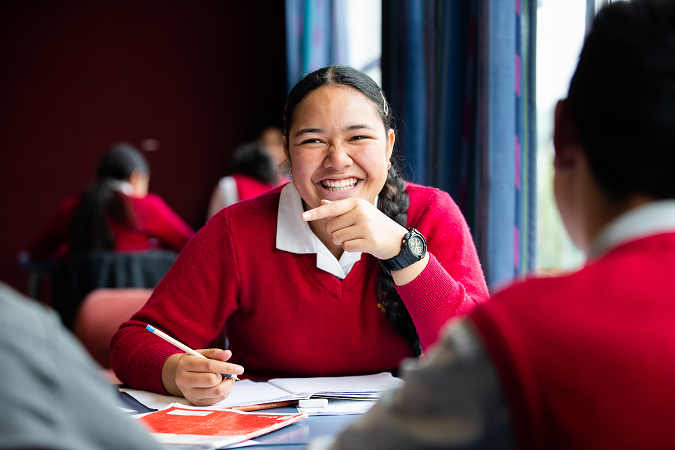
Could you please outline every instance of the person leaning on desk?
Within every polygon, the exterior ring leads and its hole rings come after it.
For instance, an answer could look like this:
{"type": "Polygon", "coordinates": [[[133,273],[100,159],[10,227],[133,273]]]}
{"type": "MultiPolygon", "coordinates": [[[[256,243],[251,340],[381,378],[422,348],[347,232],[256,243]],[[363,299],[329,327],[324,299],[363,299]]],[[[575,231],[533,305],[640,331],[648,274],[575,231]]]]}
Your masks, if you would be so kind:
{"type": "MultiPolygon", "coordinates": [[[[585,42],[567,97],[557,105],[555,127],[555,195],[563,221],[574,243],[590,255],[586,267],[568,276],[527,280],[497,294],[449,331],[423,367],[407,369],[404,388],[384,395],[378,404],[339,436],[332,449],[489,449],[675,449],[675,403],[675,102],[675,1],[638,0],[611,4],[600,11],[585,42]]],[[[310,450],[328,447],[312,442],[310,450]]]]}
{"type": "Polygon", "coordinates": [[[223,379],[219,373],[243,373],[256,378],[353,375],[395,370],[404,358],[418,355],[438,340],[441,327],[451,318],[468,313],[489,296],[468,226],[454,202],[442,191],[405,182],[390,163],[395,139],[390,108],[378,85],[364,73],[348,67],[330,66],[307,75],[291,90],[284,115],[285,129],[284,146],[291,168],[292,182],[257,197],[233,205],[216,214],[187,245],[142,310],[121,326],[111,343],[111,362],[118,377],[126,384],[139,389],[184,396],[194,404],[211,405],[227,397],[235,382],[223,379]],[[226,324],[230,350],[203,350],[211,361],[180,353],[177,349],[144,329],[149,323],[193,348],[202,350],[226,324]]]}

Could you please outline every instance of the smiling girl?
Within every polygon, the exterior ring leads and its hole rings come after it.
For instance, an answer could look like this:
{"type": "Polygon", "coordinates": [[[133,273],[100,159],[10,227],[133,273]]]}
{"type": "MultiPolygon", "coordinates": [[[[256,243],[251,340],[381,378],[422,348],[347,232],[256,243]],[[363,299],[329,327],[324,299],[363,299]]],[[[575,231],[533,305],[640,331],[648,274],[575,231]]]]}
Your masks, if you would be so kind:
{"type": "Polygon", "coordinates": [[[227,397],[235,382],[221,378],[220,373],[244,373],[255,378],[294,376],[334,376],[375,373],[395,370],[403,358],[419,355],[437,341],[441,328],[453,317],[464,315],[489,296],[467,224],[452,199],[442,191],[404,182],[391,163],[395,139],[388,103],[377,85],[365,74],[349,67],[330,66],[307,75],[291,90],[284,115],[285,129],[284,147],[291,167],[292,182],[251,200],[238,203],[220,212],[190,241],[144,308],[122,326],[112,341],[112,363],[119,379],[132,387],[181,396],[198,405],[211,405],[227,397]],[[187,355],[143,329],[149,322],[193,348],[202,349],[226,327],[230,350],[200,350],[209,360],[187,355]]]}

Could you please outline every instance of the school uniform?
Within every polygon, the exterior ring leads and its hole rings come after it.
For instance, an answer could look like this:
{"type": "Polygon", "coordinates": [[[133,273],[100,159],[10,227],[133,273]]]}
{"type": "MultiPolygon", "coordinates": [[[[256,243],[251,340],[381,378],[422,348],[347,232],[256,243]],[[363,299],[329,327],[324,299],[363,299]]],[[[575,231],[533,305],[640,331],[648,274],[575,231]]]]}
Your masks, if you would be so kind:
{"type": "Polygon", "coordinates": [[[675,350],[675,200],[654,202],[624,214],[607,226],[593,242],[586,267],[568,276],[527,280],[498,293],[447,334],[425,367],[408,367],[405,388],[384,397],[369,413],[338,437],[334,449],[423,448],[555,448],[594,449],[675,448],[675,436],[671,431],[675,417],[673,373],[675,350]]]}
{"type": "Polygon", "coordinates": [[[266,183],[249,176],[238,174],[233,175],[224,177],[220,179],[213,193],[208,207],[207,220],[222,209],[242,200],[253,198],[270,190],[277,186],[266,183]]]}
{"type": "MultiPolygon", "coordinates": [[[[233,356],[231,361],[246,368],[245,376],[264,378],[283,376],[332,376],[362,374],[395,370],[403,358],[413,355],[410,346],[394,329],[378,306],[377,283],[380,276],[380,262],[370,254],[344,252],[338,261],[300,218],[303,211],[302,201],[292,182],[253,199],[235,204],[213,217],[188,244],[144,308],[123,324],[112,340],[112,365],[120,379],[133,387],[165,393],[161,380],[161,368],[168,357],[178,352],[175,348],[143,329],[149,323],[177,338],[192,348],[203,348],[214,339],[225,324],[233,356]]],[[[416,228],[427,238],[430,257],[426,269],[413,281],[397,289],[413,319],[423,350],[435,343],[444,324],[451,318],[466,314],[487,298],[487,289],[469,230],[460,211],[447,194],[436,189],[407,184],[409,198],[408,225],[416,228]]]]}
{"type": "MultiPolygon", "coordinates": [[[[131,227],[109,219],[108,223],[113,231],[115,251],[127,251],[146,250],[152,248],[162,248],[180,251],[190,238],[194,235],[194,231],[167,205],[161,197],[155,194],[148,194],[143,198],[128,196],[127,198],[132,209],[137,226],[131,227]]],[[[36,260],[61,257],[67,254],[71,231],[71,221],[80,199],[78,195],[63,200],[58,207],[56,212],[38,234],[27,249],[32,259],[36,260]]]]}

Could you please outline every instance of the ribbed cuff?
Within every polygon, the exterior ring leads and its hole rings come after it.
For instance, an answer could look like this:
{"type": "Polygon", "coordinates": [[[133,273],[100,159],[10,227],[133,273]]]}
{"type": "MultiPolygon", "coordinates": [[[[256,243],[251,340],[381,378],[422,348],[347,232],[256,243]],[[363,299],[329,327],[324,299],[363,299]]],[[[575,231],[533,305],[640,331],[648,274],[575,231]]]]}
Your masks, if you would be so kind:
{"type": "Polygon", "coordinates": [[[429,254],[429,260],[427,266],[414,280],[403,286],[397,286],[397,290],[404,302],[416,327],[423,348],[430,346],[439,339],[439,332],[448,320],[456,315],[458,305],[462,303],[461,300],[450,305],[448,300],[456,297],[460,290],[458,284],[445,270],[433,254],[429,254]],[[441,314],[437,313],[440,308],[446,309],[441,314]]]}

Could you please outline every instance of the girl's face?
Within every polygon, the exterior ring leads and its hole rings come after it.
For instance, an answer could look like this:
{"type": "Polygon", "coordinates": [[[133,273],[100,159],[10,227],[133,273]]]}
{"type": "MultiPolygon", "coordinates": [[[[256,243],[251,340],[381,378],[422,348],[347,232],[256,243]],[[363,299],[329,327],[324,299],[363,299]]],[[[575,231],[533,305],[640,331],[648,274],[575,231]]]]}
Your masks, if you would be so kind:
{"type": "Polygon", "coordinates": [[[294,185],[305,202],[305,209],[317,208],[324,199],[332,201],[355,197],[360,198],[372,203],[384,186],[395,137],[393,129],[385,130],[375,105],[368,97],[351,87],[330,85],[316,89],[306,96],[296,107],[293,122],[288,135],[288,142],[284,141],[290,160],[294,185]]]}

